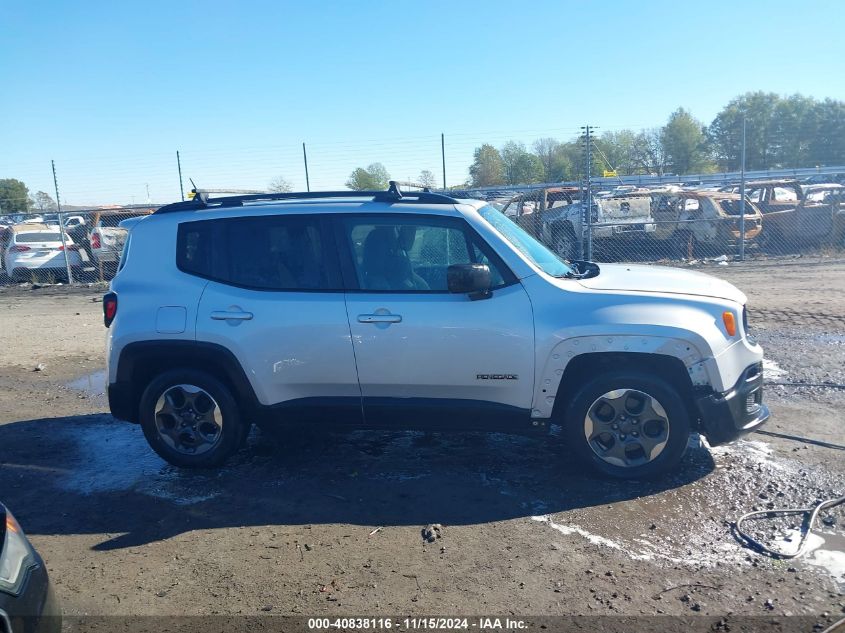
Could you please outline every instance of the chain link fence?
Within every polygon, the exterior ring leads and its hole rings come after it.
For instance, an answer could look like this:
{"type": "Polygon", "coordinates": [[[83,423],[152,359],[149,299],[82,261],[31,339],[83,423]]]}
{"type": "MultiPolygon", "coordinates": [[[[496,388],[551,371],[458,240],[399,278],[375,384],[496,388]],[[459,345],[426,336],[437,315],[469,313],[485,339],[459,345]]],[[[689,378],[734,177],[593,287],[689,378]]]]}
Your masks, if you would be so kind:
{"type": "MultiPolygon", "coordinates": [[[[511,189],[491,188],[448,192],[453,196],[485,199],[563,258],[571,260],[587,259],[602,262],[645,262],[686,265],[707,260],[748,260],[845,248],[845,186],[837,183],[803,183],[790,179],[759,179],[711,184],[591,185],[568,183],[511,189]]],[[[88,282],[109,281],[117,271],[128,231],[137,219],[153,212],[155,208],[135,206],[40,214],[0,215],[0,284],[88,282]]]]}
{"type": "Polygon", "coordinates": [[[128,230],[137,219],[153,212],[154,208],[114,208],[58,213],[31,213],[0,216],[0,284],[91,282],[107,281],[113,277],[117,270],[128,230]]]}
{"type": "Polygon", "coordinates": [[[484,190],[466,191],[466,195],[485,199],[559,255],[569,260],[586,259],[608,262],[692,262],[704,259],[735,260],[814,252],[827,248],[845,249],[845,187],[837,183],[804,185],[788,180],[759,180],[744,182],[745,198],[741,195],[742,183],[697,186],[659,185],[647,188],[625,185],[603,190],[572,185],[550,186],[519,191],[484,190]]]}

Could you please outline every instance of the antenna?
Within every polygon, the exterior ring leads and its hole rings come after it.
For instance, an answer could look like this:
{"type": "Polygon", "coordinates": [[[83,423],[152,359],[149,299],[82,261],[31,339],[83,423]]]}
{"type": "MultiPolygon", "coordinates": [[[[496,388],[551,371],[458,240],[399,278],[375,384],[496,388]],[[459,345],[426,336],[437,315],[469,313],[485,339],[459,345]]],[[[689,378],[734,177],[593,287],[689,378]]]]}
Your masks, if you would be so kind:
{"type": "Polygon", "coordinates": [[[207,202],[208,198],[208,193],[198,189],[192,178],[189,178],[190,183],[191,182],[192,186],[193,200],[199,200],[204,206],[207,202]]]}

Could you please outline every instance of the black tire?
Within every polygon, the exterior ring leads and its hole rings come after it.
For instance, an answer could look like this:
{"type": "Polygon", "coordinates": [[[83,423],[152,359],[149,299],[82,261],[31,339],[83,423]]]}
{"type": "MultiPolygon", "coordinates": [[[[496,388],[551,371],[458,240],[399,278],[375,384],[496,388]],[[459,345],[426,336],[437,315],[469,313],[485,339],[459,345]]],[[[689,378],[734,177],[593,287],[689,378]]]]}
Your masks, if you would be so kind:
{"type": "Polygon", "coordinates": [[[702,255],[699,244],[692,232],[685,230],[677,230],[672,238],[674,245],[675,257],[680,260],[697,259],[695,258],[702,255]]]}
{"type": "MultiPolygon", "coordinates": [[[[563,422],[564,435],[568,446],[579,459],[605,475],[623,479],[646,479],[668,472],[676,467],[685,453],[692,428],[690,417],[681,395],[673,385],[661,377],[631,370],[619,370],[601,374],[585,382],[578,390],[567,408],[563,422]],[[616,390],[629,390],[632,394],[643,393],[656,400],[666,415],[665,427],[667,436],[665,443],[653,459],[639,463],[633,457],[630,465],[618,465],[608,462],[594,450],[593,445],[601,445],[601,440],[591,443],[587,436],[586,419],[595,405],[600,407],[599,399],[616,390]]],[[[631,416],[623,423],[630,429],[643,440],[655,429],[655,420],[640,419],[632,423],[635,416],[631,416]]],[[[614,442],[619,441],[621,446],[632,448],[631,456],[637,456],[642,451],[644,457],[643,444],[629,434],[613,437],[614,442]]],[[[608,430],[611,436],[621,432],[608,430]]],[[[613,420],[619,420],[617,415],[613,420]]]]}
{"type": "Polygon", "coordinates": [[[229,389],[217,379],[206,372],[190,369],[176,369],[164,373],[156,377],[148,384],[141,397],[139,405],[139,417],[142,429],[149,444],[158,455],[174,466],[185,468],[208,468],[222,465],[227,459],[241,447],[249,430],[249,425],[243,422],[236,403],[229,389]],[[157,405],[166,392],[180,385],[195,386],[212,398],[214,403],[219,409],[222,419],[216,439],[212,445],[200,454],[189,454],[170,445],[159,430],[160,420],[157,420],[157,405]]]}

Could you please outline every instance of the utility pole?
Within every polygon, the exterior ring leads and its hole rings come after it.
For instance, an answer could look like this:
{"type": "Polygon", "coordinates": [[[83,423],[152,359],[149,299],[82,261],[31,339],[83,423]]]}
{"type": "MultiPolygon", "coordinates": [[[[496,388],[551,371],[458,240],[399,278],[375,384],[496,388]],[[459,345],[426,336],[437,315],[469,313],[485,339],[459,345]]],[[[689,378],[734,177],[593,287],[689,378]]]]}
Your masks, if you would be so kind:
{"type": "Polygon", "coordinates": [[[304,164],[305,170],[306,184],[306,188],[309,193],[310,191],[310,185],[308,165],[306,149],[305,143],[303,141],[302,145],[304,164]]]}
{"type": "Polygon", "coordinates": [[[445,135],[441,132],[441,149],[442,163],[443,183],[443,187],[444,191],[447,189],[446,178],[445,148],[445,135]]]}
{"type": "Polygon", "coordinates": [[[180,153],[177,149],[176,154],[179,180],[181,200],[184,201],[184,192],[182,174],[180,155],[180,153]]]}
{"type": "Polygon", "coordinates": [[[746,117],[743,113],[742,130],[741,165],[740,202],[740,231],[739,254],[739,260],[743,262],[745,251],[745,193],[746,189],[745,184],[746,152],[746,117]]]}
{"type": "Polygon", "coordinates": [[[68,284],[73,284],[74,280],[72,276],[72,272],[68,252],[68,245],[66,239],[64,221],[64,217],[61,206],[60,198],[55,165],[54,160],[51,160],[52,171],[53,175],[59,223],[59,228],[68,279],[68,284]]]}
{"type": "MultiPolygon", "coordinates": [[[[595,126],[586,125],[581,127],[584,133],[582,138],[583,142],[585,165],[585,171],[584,188],[582,196],[582,209],[586,209],[584,213],[584,219],[586,226],[586,247],[585,260],[592,260],[592,214],[593,202],[591,182],[592,174],[592,136],[595,126]]],[[[577,236],[579,239],[579,247],[583,240],[583,235],[577,236]]]]}

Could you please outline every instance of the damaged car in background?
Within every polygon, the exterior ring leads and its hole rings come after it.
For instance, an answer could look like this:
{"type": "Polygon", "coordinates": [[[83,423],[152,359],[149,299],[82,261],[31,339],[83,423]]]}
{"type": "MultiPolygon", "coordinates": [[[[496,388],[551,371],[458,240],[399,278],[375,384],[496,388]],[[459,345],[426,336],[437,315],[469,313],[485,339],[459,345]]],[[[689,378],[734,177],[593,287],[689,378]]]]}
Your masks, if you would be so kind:
{"type": "Polygon", "coordinates": [[[589,217],[582,196],[581,190],[576,187],[556,187],[532,191],[515,196],[502,212],[564,259],[577,260],[584,256],[584,245],[589,228],[595,247],[600,249],[614,243],[629,242],[655,231],[656,227],[647,199],[635,197],[594,197],[589,217]]]}
{"type": "Polygon", "coordinates": [[[741,196],[735,193],[700,190],[684,190],[679,192],[659,193],[651,196],[651,208],[657,227],[651,237],[675,249],[681,257],[692,258],[698,256],[730,252],[734,250],[743,232],[746,245],[751,246],[763,230],[763,216],[759,209],[746,198],[744,206],[744,221],[742,217],[741,196]]]}
{"type": "MultiPolygon", "coordinates": [[[[842,243],[842,221],[841,207],[845,192],[845,187],[837,183],[815,184],[802,184],[795,180],[782,179],[778,180],[751,180],[745,184],[747,198],[763,212],[764,228],[759,242],[769,252],[782,252],[803,244],[842,243]]],[[[721,190],[738,193],[741,185],[730,185],[721,190]]]]}

